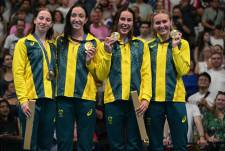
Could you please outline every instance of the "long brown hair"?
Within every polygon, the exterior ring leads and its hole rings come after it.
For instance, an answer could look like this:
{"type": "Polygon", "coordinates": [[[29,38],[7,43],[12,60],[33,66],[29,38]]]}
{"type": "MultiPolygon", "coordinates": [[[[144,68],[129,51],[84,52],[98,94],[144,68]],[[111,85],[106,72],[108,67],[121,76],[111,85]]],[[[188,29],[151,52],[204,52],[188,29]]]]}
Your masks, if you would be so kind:
{"type": "Polygon", "coordinates": [[[122,12],[127,11],[131,13],[133,17],[133,26],[131,30],[128,34],[128,40],[131,41],[133,36],[134,27],[135,21],[135,14],[133,10],[127,7],[123,7],[125,8],[120,9],[116,14],[113,20],[113,25],[112,32],[117,32],[118,30],[118,25],[119,19],[122,13],[122,12]]]}

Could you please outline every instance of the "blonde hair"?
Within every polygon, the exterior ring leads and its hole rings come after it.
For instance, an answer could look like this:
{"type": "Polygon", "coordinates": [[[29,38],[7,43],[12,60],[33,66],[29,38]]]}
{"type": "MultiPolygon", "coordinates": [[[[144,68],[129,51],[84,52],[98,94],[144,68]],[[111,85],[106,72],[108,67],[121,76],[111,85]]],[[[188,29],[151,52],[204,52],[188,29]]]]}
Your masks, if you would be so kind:
{"type": "Polygon", "coordinates": [[[167,12],[165,9],[158,9],[160,10],[156,10],[151,16],[151,30],[153,37],[157,37],[157,34],[153,27],[154,23],[154,17],[159,14],[163,14],[167,15],[169,19],[172,23],[171,29],[172,31],[175,27],[174,28],[173,23],[171,17],[167,12]]]}

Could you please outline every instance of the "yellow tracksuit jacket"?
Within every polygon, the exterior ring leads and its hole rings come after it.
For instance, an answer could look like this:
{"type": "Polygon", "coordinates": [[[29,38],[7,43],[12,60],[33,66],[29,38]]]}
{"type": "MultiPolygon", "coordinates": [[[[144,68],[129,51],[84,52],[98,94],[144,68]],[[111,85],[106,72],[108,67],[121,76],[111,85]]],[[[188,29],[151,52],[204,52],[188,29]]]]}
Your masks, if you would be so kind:
{"type": "Polygon", "coordinates": [[[166,42],[163,43],[159,37],[156,37],[148,42],[147,41],[150,52],[151,57],[152,79],[152,101],[162,102],[166,101],[181,102],[185,102],[185,93],[186,95],[184,84],[182,78],[182,76],[188,73],[190,68],[190,50],[189,45],[187,41],[181,38],[181,42],[177,47],[173,48],[172,47],[172,39],[170,39],[166,42]]]}
{"type": "MultiPolygon", "coordinates": [[[[53,81],[47,80],[48,71],[49,71],[46,59],[44,52],[38,42],[31,33],[29,35],[19,40],[16,45],[15,48],[13,59],[13,72],[15,88],[18,99],[21,104],[31,99],[46,98],[53,98],[54,96],[54,86],[55,82],[56,81],[52,80],[53,81]]],[[[55,69],[55,46],[53,42],[49,40],[50,41],[47,41],[45,45],[48,57],[50,62],[53,66],[55,69]]]]}
{"type": "Polygon", "coordinates": [[[142,40],[138,38],[134,37],[129,43],[123,44],[119,41],[119,42],[114,43],[113,48],[111,60],[111,65],[108,77],[106,81],[104,97],[104,103],[109,103],[118,100],[129,100],[131,91],[137,90],[139,95],[139,100],[145,99],[149,101],[151,97],[152,93],[151,86],[151,74],[150,55],[149,50],[146,43],[142,40]]]}

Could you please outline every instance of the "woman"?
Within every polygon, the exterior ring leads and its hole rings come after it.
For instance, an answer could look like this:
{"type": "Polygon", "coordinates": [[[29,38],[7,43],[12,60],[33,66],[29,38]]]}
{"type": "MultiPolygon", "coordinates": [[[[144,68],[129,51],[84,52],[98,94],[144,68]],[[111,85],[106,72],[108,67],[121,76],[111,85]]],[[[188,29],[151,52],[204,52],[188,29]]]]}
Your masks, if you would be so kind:
{"type": "Polygon", "coordinates": [[[11,113],[10,109],[10,105],[7,100],[3,99],[0,98],[0,138],[1,150],[16,150],[14,151],[22,150],[21,141],[22,143],[22,138],[19,131],[18,119],[14,116],[11,113]]]}
{"type": "Polygon", "coordinates": [[[4,85],[9,84],[7,83],[13,82],[12,64],[12,59],[13,59],[11,55],[9,53],[5,53],[3,56],[2,68],[2,72],[3,71],[1,75],[3,77],[0,77],[0,95],[3,96],[6,90],[4,89],[4,85]]]}
{"type": "Polygon", "coordinates": [[[79,151],[91,151],[93,146],[92,140],[95,128],[96,117],[95,112],[96,87],[95,80],[103,80],[108,71],[103,69],[109,69],[110,61],[110,54],[105,53],[102,45],[99,40],[90,34],[88,32],[85,26],[88,20],[87,12],[84,6],[78,3],[71,7],[66,17],[66,22],[64,30],[64,34],[57,38],[57,52],[58,70],[57,85],[58,83],[57,92],[57,99],[56,97],[58,111],[56,123],[57,138],[59,151],[73,151],[73,139],[74,123],[76,118],[78,138],[77,146],[79,151]],[[101,60],[105,60],[103,66],[101,66],[101,60]],[[97,58],[103,58],[100,60],[97,58]]]}
{"type": "Polygon", "coordinates": [[[200,33],[197,40],[196,46],[194,50],[194,59],[196,63],[201,62],[199,61],[204,61],[204,50],[202,50],[206,47],[210,47],[211,46],[210,39],[210,33],[206,31],[204,31],[200,33]]]}
{"type": "Polygon", "coordinates": [[[54,44],[50,40],[52,36],[53,32],[52,26],[53,26],[52,20],[52,16],[49,10],[45,9],[40,9],[35,16],[33,29],[32,33],[21,39],[17,42],[15,49],[13,63],[13,72],[15,88],[17,96],[21,106],[20,118],[22,122],[23,137],[25,134],[25,120],[31,116],[31,111],[29,107],[29,101],[35,99],[36,103],[34,121],[33,128],[31,144],[31,150],[48,150],[51,148],[53,139],[54,117],[56,113],[56,104],[53,99],[54,95],[55,80],[54,76],[55,72],[55,48],[54,44]]]}
{"type": "Polygon", "coordinates": [[[133,11],[129,8],[124,8],[116,14],[114,22],[114,27],[113,31],[120,35],[117,40],[115,37],[107,37],[105,41],[105,50],[112,53],[110,72],[106,81],[104,97],[106,120],[106,124],[109,140],[111,147],[112,151],[142,151],[140,135],[135,114],[135,110],[133,106],[132,100],[130,96],[130,92],[137,90],[139,95],[140,102],[140,106],[137,110],[137,113],[143,115],[147,109],[151,95],[151,74],[149,50],[146,44],[141,40],[133,36],[134,24],[135,16],[133,11]]]}
{"type": "Polygon", "coordinates": [[[187,150],[187,121],[185,103],[185,89],[183,81],[182,76],[188,73],[190,68],[190,52],[189,45],[187,41],[181,38],[182,33],[178,32],[171,32],[172,28],[172,22],[168,14],[163,11],[159,11],[154,14],[152,20],[152,29],[154,37],[148,44],[150,50],[151,56],[152,78],[152,92],[152,97],[149,109],[146,113],[146,129],[149,130],[150,143],[150,147],[152,151],[163,151],[163,128],[165,120],[165,116],[167,118],[171,133],[173,145],[174,150],[185,151],[187,150]]]}
{"type": "MultiPolygon", "coordinates": [[[[225,133],[225,126],[224,128],[225,122],[225,117],[224,119],[225,111],[225,92],[223,92],[219,91],[215,99],[215,103],[213,107],[212,106],[212,111],[207,112],[204,116],[203,119],[203,123],[205,131],[205,136],[208,142],[212,143],[223,142],[224,144],[225,140],[225,136],[224,131],[225,133]]],[[[218,147],[217,150],[224,150],[225,148],[222,144],[221,146],[216,146],[218,147]]],[[[216,148],[213,149],[216,150],[216,148]]]]}
{"type": "Polygon", "coordinates": [[[54,23],[53,27],[54,31],[54,38],[62,34],[64,27],[64,18],[62,12],[58,10],[55,10],[53,13],[53,17],[54,23]]]}
{"type": "Polygon", "coordinates": [[[198,62],[195,68],[195,72],[196,74],[200,74],[209,70],[212,68],[211,58],[212,50],[212,46],[205,46],[202,50],[203,56],[203,60],[198,62]]]}

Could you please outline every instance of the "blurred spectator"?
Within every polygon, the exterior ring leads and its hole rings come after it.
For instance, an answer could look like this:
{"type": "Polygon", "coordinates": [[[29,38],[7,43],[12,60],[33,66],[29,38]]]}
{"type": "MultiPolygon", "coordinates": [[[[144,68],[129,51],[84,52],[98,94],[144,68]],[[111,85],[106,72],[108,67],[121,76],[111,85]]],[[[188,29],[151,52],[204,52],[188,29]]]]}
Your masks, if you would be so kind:
{"type": "MultiPolygon", "coordinates": [[[[189,144],[192,144],[197,143],[201,145],[206,145],[207,143],[207,142],[204,136],[204,131],[202,122],[201,115],[200,111],[197,105],[196,104],[192,104],[188,102],[186,102],[185,105],[187,113],[188,129],[187,136],[187,140],[189,144]],[[196,126],[197,133],[198,135],[196,141],[195,138],[194,133],[194,129],[196,126]]],[[[167,119],[164,126],[164,133],[163,144],[167,147],[169,147],[172,143],[168,122],[167,119]]]]}
{"type": "MultiPolygon", "coordinates": [[[[205,132],[205,136],[208,142],[212,143],[223,142],[224,144],[225,140],[225,120],[224,116],[225,112],[225,92],[223,92],[219,91],[216,96],[215,101],[215,103],[212,109],[212,111],[207,112],[207,114],[203,117],[203,121],[205,132]]],[[[223,144],[216,149],[211,149],[214,150],[219,151],[223,151],[225,150],[225,146],[223,144]]]]}
{"type": "Polygon", "coordinates": [[[213,51],[220,53],[224,55],[225,53],[224,54],[224,49],[221,45],[217,44],[213,46],[213,51]]]}
{"type": "Polygon", "coordinates": [[[194,30],[195,22],[194,22],[196,14],[195,16],[195,10],[191,4],[190,5],[190,0],[180,0],[180,2],[178,6],[179,6],[182,13],[183,23],[186,27],[187,28],[183,27],[182,26],[183,30],[183,32],[185,39],[186,37],[189,43],[191,48],[193,47],[194,41],[195,40],[194,35],[195,37],[194,32],[194,30]],[[190,33],[189,33],[187,29],[189,29],[190,33]]]}
{"type": "Polygon", "coordinates": [[[140,11],[138,6],[136,5],[132,5],[131,9],[134,11],[135,15],[134,30],[133,28],[134,32],[133,30],[134,34],[133,32],[134,36],[139,36],[140,35],[140,31],[141,19],[139,13],[140,15],[140,11]]]}
{"type": "Polygon", "coordinates": [[[54,21],[53,27],[54,33],[54,37],[56,37],[61,34],[62,34],[62,33],[64,29],[64,18],[62,12],[58,10],[55,10],[53,13],[53,23],[54,21]]]}
{"type": "Polygon", "coordinates": [[[13,81],[12,68],[12,56],[9,54],[4,54],[3,57],[3,61],[1,66],[2,70],[2,75],[0,76],[2,76],[0,80],[0,94],[1,92],[0,96],[3,96],[5,92],[4,86],[5,88],[6,83],[11,82],[13,81]]]}
{"type": "Polygon", "coordinates": [[[209,91],[213,93],[212,94],[214,99],[218,91],[225,91],[225,69],[222,68],[223,60],[223,56],[222,54],[217,52],[213,52],[211,56],[212,69],[211,67],[211,69],[207,71],[210,74],[211,78],[211,84],[209,88],[209,91]]]}
{"type": "Polygon", "coordinates": [[[185,21],[187,20],[184,20],[182,12],[180,7],[179,6],[175,6],[173,9],[173,13],[172,20],[173,18],[173,23],[176,29],[180,31],[182,33],[182,37],[184,37],[184,39],[189,40],[190,35],[193,34],[192,29],[189,27],[187,22],[185,21]]]}
{"type": "Polygon", "coordinates": [[[198,61],[197,66],[196,64],[195,73],[197,74],[201,74],[199,73],[205,72],[212,68],[211,60],[210,56],[211,58],[212,51],[212,47],[208,46],[205,46],[202,51],[204,52],[202,52],[203,54],[203,59],[202,61],[198,61]]]}
{"type": "MultiPolygon", "coordinates": [[[[97,0],[69,0],[70,2],[70,4],[73,2],[73,4],[76,2],[82,2],[85,6],[87,10],[88,14],[91,14],[92,9],[96,6],[96,4],[97,0]]],[[[69,5],[71,6],[73,5],[71,5],[69,5]]]]}
{"type": "MultiPolygon", "coordinates": [[[[2,15],[0,15],[0,49],[2,46],[2,44],[4,40],[6,35],[6,31],[7,25],[5,21],[3,19],[2,15]]],[[[1,55],[1,51],[0,53],[1,55]]]]}
{"type": "Polygon", "coordinates": [[[25,11],[21,9],[19,11],[14,14],[15,15],[11,17],[11,23],[12,25],[10,29],[10,34],[16,34],[17,30],[17,24],[18,20],[24,20],[25,22],[25,26],[23,32],[24,35],[27,35],[29,33],[31,26],[31,24],[25,21],[26,15],[26,11],[25,11]]]}
{"type": "Polygon", "coordinates": [[[208,89],[211,82],[211,78],[209,74],[205,72],[204,72],[200,74],[199,73],[198,80],[198,92],[195,93],[189,97],[188,98],[188,102],[192,104],[195,104],[199,106],[202,113],[203,115],[205,111],[205,107],[207,109],[213,106],[214,102],[213,98],[211,98],[212,96],[210,95],[210,91],[208,89]]]}
{"type": "Polygon", "coordinates": [[[133,5],[134,5],[138,6],[139,10],[139,15],[141,19],[141,21],[149,21],[151,20],[151,16],[153,12],[153,9],[151,5],[147,3],[144,2],[144,0],[136,0],[136,1],[135,3],[131,3],[129,6],[131,9],[133,5]]]}
{"type": "Polygon", "coordinates": [[[31,24],[33,20],[34,16],[32,12],[30,11],[32,10],[31,5],[31,0],[22,0],[22,3],[20,9],[24,10],[26,12],[25,21],[26,23],[30,23],[31,24]]]}
{"type": "Polygon", "coordinates": [[[199,61],[203,61],[204,60],[203,53],[204,55],[203,48],[205,48],[207,46],[211,46],[210,41],[210,33],[206,31],[204,31],[200,33],[197,40],[196,44],[197,44],[194,50],[194,59],[197,64],[199,61]]]}
{"type": "Polygon", "coordinates": [[[210,36],[210,42],[214,47],[214,45],[218,45],[222,46],[223,49],[224,47],[224,39],[222,35],[220,34],[223,32],[221,26],[214,26],[216,27],[212,30],[212,34],[210,36]]]}
{"type": "Polygon", "coordinates": [[[61,0],[61,4],[60,7],[57,8],[57,10],[61,11],[63,15],[64,18],[66,18],[66,16],[70,8],[69,4],[69,0],[61,0]]]}
{"type": "Polygon", "coordinates": [[[186,98],[195,93],[198,91],[197,78],[197,76],[194,71],[195,67],[195,64],[193,60],[191,60],[190,63],[190,69],[188,73],[189,74],[187,74],[182,77],[186,92],[186,98]]]}
{"type": "Polygon", "coordinates": [[[8,35],[5,41],[4,46],[4,52],[10,53],[12,56],[14,51],[15,45],[20,38],[24,37],[24,32],[23,34],[25,27],[25,21],[23,20],[18,20],[16,26],[16,32],[17,33],[8,35]]]}
{"type": "Polygon", "coordinates": [[[92,10],[91,15],[91,23],[89,28],[91,33],[100,40],[102,41],[107,37],[110,35],[110,31],[107,26],[104,25],[102,21],[102,15],[103,11],[100,7],[96,7],[92,10]]]}
{"type": "Polygon", "coordinates": [[[39,9],[46,8],[48,1],[49,0],[37,0],[38,4],[37,5],[37,11],[39,9]]]}
{"type": "Polygon", "coordinates": [[[103,10],[103,23],[108,26],[111,27],[112,27],[112,19],[114,15],[115,15],[117,11],[117,7],[116,2],[115,0],[97,0],[96,7],[98,7],[98,6],[102,8],[103,10]]]}
{"type": "Polygon", "coordinates": [[[140,33],[139,38],[141,38],[145,40],[146,41],[150,40],[152,38],[151,31],[151,23],[146,21],[142,21],[140,24],[140,33]]]}
{"type": "Polygon", "coordinates": [[[47,8],[52,12],[53,12],[60,6],[57,2],[57,0],[48,0],[49,4],[46,5],[47,8]]]}
{"type": "Polygon", "coordinates": [[[7,100],[9,102],[11,111],[14,116],[18,117],[18,109],[19,111],[18,101],[16,95],[13,81],[11,82],[9,82],[5,83],[5,92],[3,96],[3,98],[7,100]]]}
{"type": "Polygon", "coordinates": [[[197,105],[196,104],[192,104],[188,102],[186,102],[187,117],[188,125],[188,131],[187,135],[188,143],[197,143],[194,141],[196,141],[201,145],[206,145],[207,143],[207,142],[204,136],[204,131],[202,122],[201,115],[200,111],[197,105]],[[198,135],[197,140],[195,140],[194,131],[194,127],[196,127],[197,133],[198,135]]]}
{"type": "Polygon", "coordinates": [[[216,26],[220,25],[220,27],[223,23],[224,19],[224,15],[223,10],[222,12],[219,8],[219,4],[220,6],[219,0],[211,0],[210,5],[210,7],[206,8],[204,11],[204,13],[202,17],[202,23],[206,30],[214,30],[216,26]]]}
{"type": "Polygon", "coordinates": [[[20,134],[19,129],[18,121],[15,117],[11,116],[9,103],[4,99],[2,100],[1,98],[0,103],[0,143],[1,149],[3,148],[4,151],[22,151],[22,138],[20,134]]]}

